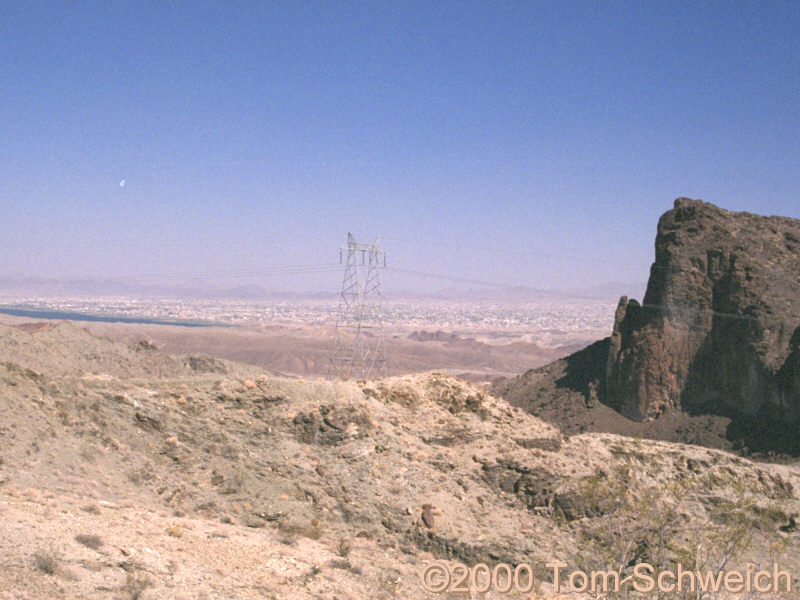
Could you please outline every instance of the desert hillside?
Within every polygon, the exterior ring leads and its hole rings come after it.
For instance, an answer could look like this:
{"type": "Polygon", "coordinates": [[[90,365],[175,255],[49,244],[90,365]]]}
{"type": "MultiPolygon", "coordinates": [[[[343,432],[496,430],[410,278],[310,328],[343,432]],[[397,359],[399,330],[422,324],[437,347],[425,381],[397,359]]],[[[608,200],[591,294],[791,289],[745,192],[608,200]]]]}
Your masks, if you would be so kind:
{"type": "Polygon", "coordinates": [[[188,598],[429,599],[419,575],[429,561],[444,560],[450,564],[531,564],[538,582],[531,593],[488,594],[484,597],[552,597],[554,583],[544,564],[560,559],[572,569],[627,568],[641,561],[703,568],[781,561],[781,566],[799,575],[800,468],[760,464],[716,450],[594,433],[565,438],[554,427],[458,380],[436,373],[378,380],[363,384],[270,377],[249,367],[201,357],[170,357],[145,344],[126,346],[95,337],[75,325],[0,329],[0,557],[0,598],[188,598]]]}
{"type": "Polygon", "coordinates": [[[800,220],[727,211],[704,201],[681,198],[659,220],[655,243],[655,255],[645,296],[641,302],[624,297],[620,300],[609,337],[571,355],[494,386],[495,393],[570,433],[577,431],[607,431],[732,449],[744,454],[786,459],[800,457],[800,275],[800,220]]]}

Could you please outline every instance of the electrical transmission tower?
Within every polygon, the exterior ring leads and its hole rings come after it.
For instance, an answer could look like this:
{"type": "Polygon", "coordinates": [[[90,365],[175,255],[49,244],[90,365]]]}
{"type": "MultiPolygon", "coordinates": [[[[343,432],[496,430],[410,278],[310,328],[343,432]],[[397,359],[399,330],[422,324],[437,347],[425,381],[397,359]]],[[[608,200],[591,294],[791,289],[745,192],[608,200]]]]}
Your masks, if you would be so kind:
{"type": "Polygon", "coordinates": [[[365,380],[374,374],[385,374],[386,363],[381,305],[380,281],[378,268],[386,266],[386,257],[379,244],[380,237],[371,244],[360,244],[349,232],[346,247],[340,248],[340,264],[346,252],[345,270],[337,315],[336,325],[330,358],[329,375],[346,379],[353,377],[365,380]]]}

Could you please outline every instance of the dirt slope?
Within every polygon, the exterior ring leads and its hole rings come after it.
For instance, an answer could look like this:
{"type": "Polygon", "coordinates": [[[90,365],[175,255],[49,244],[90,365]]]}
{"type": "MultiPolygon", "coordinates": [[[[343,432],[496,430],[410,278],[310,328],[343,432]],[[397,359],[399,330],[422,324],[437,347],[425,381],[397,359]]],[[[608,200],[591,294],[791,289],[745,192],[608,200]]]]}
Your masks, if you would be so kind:
{"type": "Polygon", "coordinates": [[[698,567],[726,559],[731,566],[768,560],[767,548],[799,576],[800,469],[790,466],[762,465],[715,450],[599,434],[565,437],[541,420],[460,381],[435,373],[378,380],[361,384],[270,377],[231,363],[198,372],[189,367],[207,363],[168,357],[151,348],[119,346],[68,325],[39,332],[0,329],[0,598],[185,598],[412,599],[433,597],[424,590],[418,573],[430,561],[530,563],[539,581],[535,593],[488,594],[487,599],[553,595],[545,563],[559,558],[572,568],[627,567],[636,560],[688,561],[690,553],[698,567]]]}

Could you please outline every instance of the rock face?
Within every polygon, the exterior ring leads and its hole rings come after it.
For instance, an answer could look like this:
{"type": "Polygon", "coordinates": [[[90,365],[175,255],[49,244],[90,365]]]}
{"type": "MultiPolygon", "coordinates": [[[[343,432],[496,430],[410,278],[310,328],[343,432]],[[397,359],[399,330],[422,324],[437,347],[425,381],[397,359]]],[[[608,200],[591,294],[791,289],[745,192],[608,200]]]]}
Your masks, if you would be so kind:
{"type": "Polygon", "coordinates": [[[676,408],[692,413],[717,412],[792,421],[800,419],[800,220],[730,212],[701,201],[682,198],[659,221],[655,246],[656,254],[643,303],[623,297],[617,309],[605,372],[604,401],[634,420],[646,420],[676,408]]]}

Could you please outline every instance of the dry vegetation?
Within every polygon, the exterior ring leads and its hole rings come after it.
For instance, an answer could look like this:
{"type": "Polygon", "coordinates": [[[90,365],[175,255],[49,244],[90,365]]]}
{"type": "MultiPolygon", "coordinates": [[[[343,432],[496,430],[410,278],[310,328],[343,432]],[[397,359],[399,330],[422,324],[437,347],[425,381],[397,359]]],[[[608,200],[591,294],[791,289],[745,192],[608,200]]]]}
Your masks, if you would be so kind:
{"type": "MultiPolygon", "coordinates": [[[[71,324],[31,334],[13,329],[0,329],[0,598],[218,599],[271,598],[377,600],[431,598],[422,588],[419,573],[426,561],[440,559],[468,564],[529,563],[536,568],[538,596],[553,594],[543,564],[556,559],[578,569],[619,568],[623,574],[636,562],[715,569],[773,562],[800,576],[800,491],[800,469],[787,465],[763,465],[717,450],[603,434],[585,434],[568,438],[540,420],[458,380],[436,373],[376,380],[364,384],[272,377],[240,364],[173,359],[146,345],[124,346],[94,337],[71,324]]],[[[493,593],[485,598],[523,598],[531,595],[493,593]]]]}

